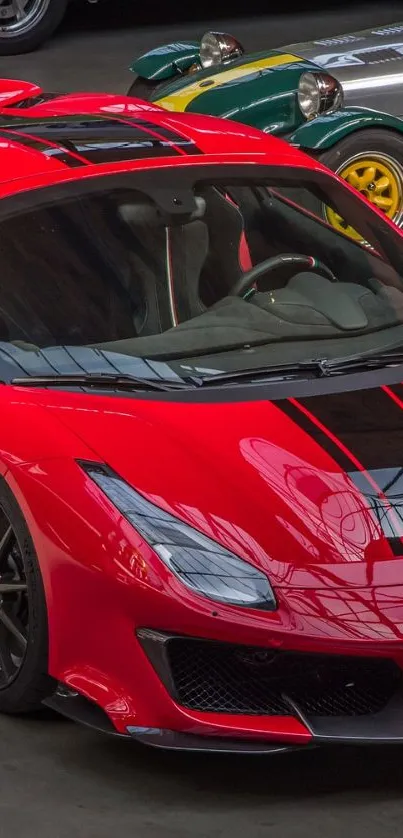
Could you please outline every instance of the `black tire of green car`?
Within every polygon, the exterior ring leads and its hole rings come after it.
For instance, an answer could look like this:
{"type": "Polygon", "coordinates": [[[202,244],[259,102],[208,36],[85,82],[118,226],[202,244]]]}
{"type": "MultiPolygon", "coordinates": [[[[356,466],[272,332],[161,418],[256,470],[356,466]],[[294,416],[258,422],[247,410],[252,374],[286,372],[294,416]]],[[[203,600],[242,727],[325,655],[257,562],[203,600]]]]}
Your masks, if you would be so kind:
{"type": "MultiPolygon", "coordinates": [[[[390,172],[390,181],[395,183],[399,197],[396,210],[393,216],[393,221],[403,218],[403,136],[392,130],[380,128],[360,129],[340,141],[329,150],[316,155],[320,161],[334,171],[341,174],[344,166],[352,165],[359,169],[359,161],[376,160],[390,172]]],[[[388,195],[388,187],[385,185],[385,194],[388,195]]],[[[375,184],[371,184],[371,188],[375,189],[375,184]]]]}
{"type": "Polygon", "coordinates": [[[40,708],[41,702],[55,691],[56,683],[48,674],[48,632],[47,609],[41,573],[33,541],[23,514],[14,496],[5,481],[1,478],[0,486],[0,713],[21,714],[34,712],[40,708]],[[27,586],[23,594],[2,593],[2,582],[9,581],[14,585],[16,577],[27,586]],[[20,647],[17,634],[18,630],[24,638],[24,642],[20,647]]]}
{"type": "Polygon", "coordinates": [[[147,101],[150,101],[157,89],[162,86],[163,82],[157,82],[137,76],[129,89],[127,95],[147,101]]]}
{"type": "Polygon", "coordinates": [[[3,18],[1,22],[3,30],[0,34],[0,55],[4,56],[21,54],[30,52],[36,49],[52,36],[64,17],[66,11],[68,0],[28,0],[25,4],[25,16],[19,21],[14,21],[10,18],[3,18]]]}

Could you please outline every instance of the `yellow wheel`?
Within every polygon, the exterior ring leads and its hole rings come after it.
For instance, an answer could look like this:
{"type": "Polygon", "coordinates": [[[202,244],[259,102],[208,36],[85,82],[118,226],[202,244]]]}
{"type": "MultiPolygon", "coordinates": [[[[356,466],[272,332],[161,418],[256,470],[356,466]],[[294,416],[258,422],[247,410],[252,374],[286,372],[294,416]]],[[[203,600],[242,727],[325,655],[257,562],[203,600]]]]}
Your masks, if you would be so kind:
{"type": "MultiPolygon", "coordinates": [[[[373,152],[356,154],[336,169],[336,173],[344,179],[386,215],[397,224],[401,222],[403,211],[403,171],[398,163],[386,155],[373,152]]],[[[362,241],[362,236],[350,226],[332,209],[326,206],[325,214],[328,221],[335,229],[355,240],[362,241]]]]}

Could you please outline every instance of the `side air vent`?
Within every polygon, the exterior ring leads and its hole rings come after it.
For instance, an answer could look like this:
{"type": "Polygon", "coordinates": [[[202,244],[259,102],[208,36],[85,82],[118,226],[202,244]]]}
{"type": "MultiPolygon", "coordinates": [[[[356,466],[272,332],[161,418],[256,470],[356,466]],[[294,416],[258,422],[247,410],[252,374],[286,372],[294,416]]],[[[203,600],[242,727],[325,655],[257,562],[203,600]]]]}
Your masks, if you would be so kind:
{"type": "Polygon", "coordinates": [[[50,93],[48,94],[42,94],[38,96],[34,97],[30,97],[26,99],[20,101],[16,103],[7,103],[2,106],[4,108],[23,109],[27,109],[39,105],[44,104],[54,99],[58,98],[62,94],[58,93],[50,93]]]}

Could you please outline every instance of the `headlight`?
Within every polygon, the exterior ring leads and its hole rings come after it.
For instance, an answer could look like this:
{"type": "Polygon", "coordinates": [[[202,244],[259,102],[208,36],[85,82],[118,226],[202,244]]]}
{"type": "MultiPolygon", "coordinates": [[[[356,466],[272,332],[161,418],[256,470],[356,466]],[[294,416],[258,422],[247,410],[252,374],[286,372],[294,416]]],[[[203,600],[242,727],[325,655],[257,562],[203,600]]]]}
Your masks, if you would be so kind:
{"type": "Polygon", "coordinates": [[[212,32],[208,32],[203,35],[200,45],[200,63],[204,69],[218,65],[222,63],[241,56],[245,53],[241,44],[232,36],[225,33],[212,32]]]}
{"type": "Polygon", "coordinates": [[[302,74],[299,81],[298,94],[298,101],[300,109],[306,119],[312,119],[323,113],[330,113],[340,108],[343,104],[343,92],[342,87],[338,80],[325,73],[317,73],[307,72],[302,74]]]}
{"type": "Polygon", "coordinates": [[[115,506],[159,556],[162,561],[187,587],[210,599],[230,604],[270,610],[276,609],[276,601],[267,577],[255,567],[242,560],[217,543],[145,499],[117,475],[105,466],[80,462],[79,464],[115,506]]]}

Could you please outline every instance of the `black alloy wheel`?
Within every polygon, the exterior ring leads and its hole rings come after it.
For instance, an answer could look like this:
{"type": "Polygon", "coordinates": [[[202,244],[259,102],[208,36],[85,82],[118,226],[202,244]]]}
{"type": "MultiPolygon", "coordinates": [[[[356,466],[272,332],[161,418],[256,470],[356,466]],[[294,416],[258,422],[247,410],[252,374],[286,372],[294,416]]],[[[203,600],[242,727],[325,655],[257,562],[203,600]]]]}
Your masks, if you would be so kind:
{"type": "Polygon", "coordinates": [[[68,0],[0,0],[0,56],[23,54],[35,50],[51,37],[61,22],[65,14],[68,0]]]}
{"type": "Polygon", "coordinates": [[[36,711],[40,706],[42,701],[55,691],[56,683],[48,674],[48,627],[46,602],[40,568],[33,542],[25,519],[15,498],[4,479],[0,479],[0,713],[18,714],[36,711]]]}
{"type": "Polygon", "coordinates": [[[29,615],[28,587],[23,560],[16,536],[12,526],[4,511],[2,511],[0,522],[0,688],[7,687],[15,678],[18,674],[24,661],[27,647],[30,626],[29,615]]]}

